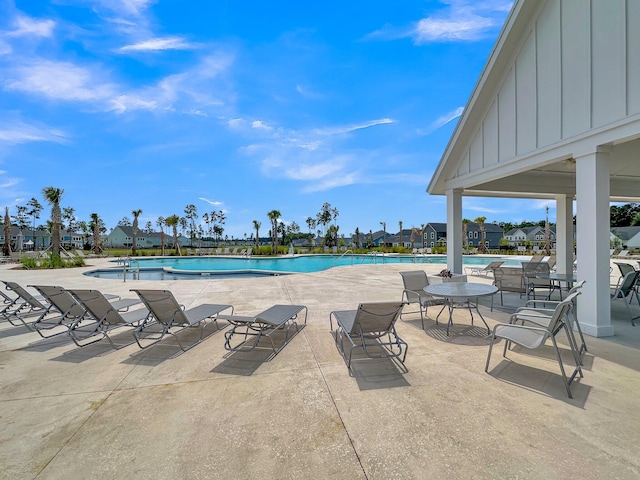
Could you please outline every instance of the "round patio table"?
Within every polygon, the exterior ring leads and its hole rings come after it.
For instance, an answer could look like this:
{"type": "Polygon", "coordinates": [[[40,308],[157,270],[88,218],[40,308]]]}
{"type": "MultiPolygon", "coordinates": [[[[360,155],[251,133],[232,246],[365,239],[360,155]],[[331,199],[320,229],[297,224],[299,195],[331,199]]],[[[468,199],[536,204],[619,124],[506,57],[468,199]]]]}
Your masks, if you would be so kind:
{"type": "MultiPolygon", "coordinates": [[[[490,334],[491,332],[486,322],[478,308],[478,298],[495,294],[498,290],[496,286],[481,283],[469,282],[442,282],[444,283],[429,285],[423,288],[426,293],[434,297],[445,299],[445,305],[449,310],[449,319],[447,325],[447,335],[449,335],[449,329],[453,322],[452,319],[453,309],[460,306],[469,310],[471,317],[471,323],[473,326],[473,313],[472,308],[474,308],[490,334]]],[[[438,318],[442,310],[436,318],[436,325],[438,322],[438,318]]]]}
{"type": "Polygon", "coordinates": [[[569,274],[551,273],[542,273],[536,275],[536,278],[544,279],[545,280],[549,280],[552,282],[553,288],[549,294],[548,299],[550,299],[552,293],[557,287],[560,294],[560,300],[562,300],[562,282],[567,283],[567,290],[570,290],[573,285],[573,283],[577,282],[577,275],[573,273],[569,274]]]}

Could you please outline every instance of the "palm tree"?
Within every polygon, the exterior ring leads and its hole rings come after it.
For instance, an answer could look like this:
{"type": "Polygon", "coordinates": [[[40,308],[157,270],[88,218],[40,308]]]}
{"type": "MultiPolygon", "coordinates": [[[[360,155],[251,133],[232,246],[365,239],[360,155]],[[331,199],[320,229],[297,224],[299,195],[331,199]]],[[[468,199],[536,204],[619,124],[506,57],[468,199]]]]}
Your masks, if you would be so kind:
{"type": "Polygon", "coordinates": [[[271,224],[271,235],[273,244],[273,248],[274,254],[277,254],[278,240],[278,220],[281,216],[281,212],[277,210],[273,210],[269,212],[268,211],[267,215],[270,220],[271,224]]]}
{"type": "Polygon", "coordinates": [[[336,226],[336,220],[338,215],[339,217],[339,212],[337,208],[335,207],[331,209],[331,215],[334,222],[334,226],[336,226]]]}
{"type": "Polygon", "coordinates": [[[175,249],[175,253],[181,255],[181,251],[179,247],[178,240],[178,231],[177,229],[180,219],[177,215],[174,214],[166,218],[165,221],[166,225],[172,227],[173,231],[174,245],[175,249]]]}
{"type": "MultiPolygon", "coordinates": [[[[420,229],[416,227],[412,227],[411,232],[410,241],[411,239],[411,246],[412,252],[415,248],[415,243],[416,235],[420,234],[420,229]]],[[[423,242],[424,243],[424,239],[423,242]]],[[[423,245],[424,248],[424,244],[423,245]]]]}
{"type": "Polygon", "coordinates": [[[257,220],[253,220],[253,226],[256,232],[256,247],[258,250],[259,246],[259,230],[261,226],[261,222],[260,222],[257,220]]]}
{"type": "Polygon", "coordinates": [[[51,186],[43,188],[42,193],[47,202],[51,205],[51,215],[52,229],[51,233],[52,237],[51,244],[52,250],[52,254],[55,258],[60,256],[60,246],[61,212],[60,201],[64,191],[65,190],[51,186]]]}
{"type": "Polygon", "coordinates": [[[317,223],[315,219],[311,217],[306,218],[306,223],[309,229],[309,244],[311,247],[312,243],[313,234],[312,231],[316,228],[317,224],[317,223]]]}
{"type": "Polygon", "coordinates": [[[470,220],[466,218],[462,220],[463,234],[463,245],[468,251],[468,224],[472,222],[470,220]]]}
{"type": "Polygon", "coordinates": [[[380,222],[383,228],[383,247],[387,246],[386,245],[386,222],[380,222]]]}
{"type": "Polygon", "coordinates": [[[4,236],[3,251],[3,255],[8,257],[11,253],[10,238],[11,225],[8,207],[5,207],[4,228],[4,236]]]}
{"type": "Polygon", "coordinates": [[[83,242],[82,243],[82,248],[84,251],[84,245],[88,243],[87,240],[89,230],[89,226],[88,226],[86,221],[81,221],[77,223],[77,228],[83,233],[82,238],[83,242]]]}
{"type": "Polygon", "coordinates": [[[403,223],[400,219],[399,224],[399,243],[402,248],[403,246],[403,238],[402,234],[403,228],[403,223]]]}
{"type": "Polygon", "coordinates": [[[486,220],[486,217],[478,217],[473,221],[478,224],[480,229],[481,237],[480,251],[483,253],[487,253],[487,248],[485,240],[485,228],[484,224],[486,220]]]}
{"type": "Polygon", "coordinates": [[[138,219],[139,215],[142,213],[142,209],[132,210],[132,214],[134,218],[133,222],[132,231],[132,255],[134,256],[136,255],[137,245],[138,219]]]}
{"type": "Polygon", "coordinates": [[[99,255],[100,251],[100,221],[99,217],[97,213],[93,213],[90,215],[91,219],[90,227],[91,225],[93,232],[94,253],[99,255]]]}
{"type": "Polygon", "coordinates": [[[27,213],[32,216],[33,222],[32,239],[34,243],[33,248],[35,251],[36,247],[36,240],[35,233],[36,225],[35,225],[37,217],[38,219],[43,208],[42,206],[35,197],[32,197],[30,201],[26,204],[32,208],[27,213]]]}
{"type": "Polygon", "coordinates": [[[164,229],[165,221],[164,217],[160,216],[159,216],[156,221],[156,225],[160,228],[161,240],[161,248],[162,256],[166,255],[165,254],[165,236],[164,229]]]}

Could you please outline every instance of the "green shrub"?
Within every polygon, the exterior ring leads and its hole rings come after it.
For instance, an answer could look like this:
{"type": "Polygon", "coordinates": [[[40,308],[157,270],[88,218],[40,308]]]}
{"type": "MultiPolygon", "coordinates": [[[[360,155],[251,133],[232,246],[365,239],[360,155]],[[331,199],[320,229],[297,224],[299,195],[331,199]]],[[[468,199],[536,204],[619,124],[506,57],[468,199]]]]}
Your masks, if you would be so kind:
{"type": "Polygon", "coordinates": [[[35,258],[32,258],[24,257],[21,259],[22,267],[25,269],[34,269],[38,268],[38,266],[35,258]]]}
{"type": "Polygon", "coordinates": [[[75,257],[71,259],[63,259],[59,256],[55,256],[50,253],[48,256],[36,259],[37,258],[31,258],[25,257],[21,259],[22,267],[25,269],[54,269],[86,266],[83,258],[79,257],[75,257]]]}

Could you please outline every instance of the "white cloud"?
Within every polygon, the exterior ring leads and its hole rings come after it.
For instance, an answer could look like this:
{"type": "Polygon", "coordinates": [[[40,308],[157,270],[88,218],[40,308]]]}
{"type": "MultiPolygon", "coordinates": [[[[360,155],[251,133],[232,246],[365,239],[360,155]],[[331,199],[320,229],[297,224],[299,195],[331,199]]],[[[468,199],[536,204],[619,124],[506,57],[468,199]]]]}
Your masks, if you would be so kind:
{"type": "Polygon", "coordinates": [[[343,171],[345,162],[340,159],[333,159],[325,162],[309,164],[296,165],[292,167],[285,168],[284,172],[287,177],[296,180],[315,180],[329,176],[337,175],[343,171]]]}
{"type": "Polygon", "coordinates": [[[323,95],[319,94],[308,89],[300,85],[296,85],[296,91],[302,96],[306,98],[313,99],[323,99],[324,97],[323,95]]]}
{"type": "Polygon", "coordinates": [[[138,96],[130,94],[116,96],[110,100],[111,109],[117,113],[121,114],[133,110],[145,110],[152,111],[161,109],[161,104],[155,100],[151,100],[138,96]]]}
{"type": "Polygon", "coordinates": [[[127,45],[119,49],[119,51],[124,52],[158,51],[171,50],[185,50],[197,48],[197,44],[190,43],[181,37],[166,37],[162,38],[158,37],[159,38],[153,38],[139,42],[135,44],[127,45]]]}
{"type": "Polygon", "coordinates": [[[88,103],[101,111],[111,111],[121,114],[126,112],[139,110],[156,111],[178,111],[185,114],[206,116],[208,108],[225,106],[222,98],[232,98],[231,94],[226,91],[226,84],[217,78],[231,65],[232,59],[227,52],[216,55],[210,55],[204,58],[190,70],[163,78],[154,85],[147,85],[135,89],[109,80],[109,75],[102,71],[101,66],[89,65],[80,66],[69,62],[59,62],[37,59],[23,65],[7,69],[2,84],[6,90],[41,96],[55,100],[72,101],[88,103]]]}
{"type": "Polygon", "coordinates": [[[465,210],[469,210],[482,213],[495,214],[499,214],[506,213],[510,210],[500,209],[496,209],[478,206],[465,206],[465,210]]]}
{"type": "Polygon", "coordinates": [[[119,15],[136,17],[141,16],[151,3],[155,3],[155,0],[97,0],[97,3],[101,5],[105,8],[114,12],[119,15]]]}
{"type": "Polygon", "coordinates": [[[240,118],[234,118],[227,121],[228,126],[232,128],[238,128],[242,126],[245,122],[244,123],[244,119],[240,118]]]}
{"type": "Polygon", "coordinates": [[[8,188],[12,187],[16,185],[21,182],[17,179],[13,178],[8,178],[6,179],[2,179],[0,182],[0,187],[4,188],[8,188]]]}
{"type": "Polygon", "coordinates": [[[458,107],[456,109],[441,116],[425,129],[419,129],[418,132],[419,134],[424,135],[428,134],[445,125],[461,116],[464,110],[464,107],[458,107]]]}
{"type": "Polygon", "coordinates": [[[252,122],[251,127],[254,129],[269,131],[273,130],[273,127],[272,127],[260,120],[256,120],[252,122]]]}
{"type": "Polygon", "coordinates": [[[10,145],[21,144],[31,142],[39,142],[43,141],[48,142],[63,143],[67,140],[67,136],[62,132],[56,129],[48,128],[43,128],[37,127],[20,122],[12,122],[11,125],[0,125],[0,144],[4,143],[10,145]]]}
{"type": "Polygon", "coordinates": [[[415,42],[418,44],[428,43],[434,41],[479,40],[489,30],[496,24],[491,19],[475,15],[470,15],[462,18],[438,18],[430,17],[420,20],[415,27],[414,36],[415,42]]]}
{"type": "Polygon", "coordinates": [[[509,0],[489,0],[485,1],[469,0],[441,0],[446,6],[433,14],[416,22],[410,28],[386,25],[382,28],[369,34],[364,38],[371,39],[386,39],[413,38],[415,44],[419,45],[434,42],[474,41],[484,38],[503,25],[506,15],[509,11],[513,2],[509,0]]]}
{"type": "Polygon", "coordinates": [[[219,206],[223,204],[222,202],[218,201],[210,200],[206,198],[202,197],[199,197],[199,201],[200,200],[213,206],[219,206]]]}
{"type": "Polygon", "coordinates": [[[319,182],[310,185],[301,190],[306,193],[311,193],[325,191],[340,187],[346,186],[359,183],[359,177],[357,173],[353,172],[339,176],[325,179],[319,182]]]}
{"type": "Polygon", "coordinates": [[[85,101],[104,100],[113,95],[113,86],[101,82],[96,79],[100,76],[86,68],[66,62],[41,61],[13,69],[13,77],[5,82],[5,87],[10,90],[32,93],[55,99],[85,101]]]}
{"type": "Polygon", "coordinates": [[[392,119],[385,118],[381,119],[375,120],[353,125],[332,127],[314,130],[314,133],[321,135],[334,135],[343,134],[362,129],[364,129],[380,125],[391,124],[396,122],[392,119]]]}
{"type": "Polygon", "coordinates": [[[37,20],[26,16],[20,15],[15,18],[14,21],[15,30],[8,32],[6,36],[13,36],[18,37],[25,36],[48,37],[52,36],[55,23],[53,20],[37,20]]]}
{"type": "Polygon", "coordinates": [[[418,21],[411,34],[416,44],[422,44],[431,42],[464,41],[475,41],[483,38],[490,32],[502,26],[506,12],[510,9],[512,1],[498,0],[480,2],[469,0],[451,0],[447,8],[433,15],[418,21]]]}

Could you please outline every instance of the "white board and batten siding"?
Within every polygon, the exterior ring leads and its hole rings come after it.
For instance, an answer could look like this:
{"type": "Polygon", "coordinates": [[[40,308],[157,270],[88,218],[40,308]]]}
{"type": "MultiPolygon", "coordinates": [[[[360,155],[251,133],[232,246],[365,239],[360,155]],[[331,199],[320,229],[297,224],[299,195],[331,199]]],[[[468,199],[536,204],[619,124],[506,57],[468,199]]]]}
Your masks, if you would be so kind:
{"type": "Polygon", "coordinates": [[[505,163],[535,151],[570,139],[640,112],[640,0],[549,0],[543,3],[538,15],[521,35],[522,40],[494,87],[485,84],[483,95],[493,88],[489,93],[494,98],[484,99],[485,111],[457,162],[456,177],[462,177],[498,163],[505,163]]]}

